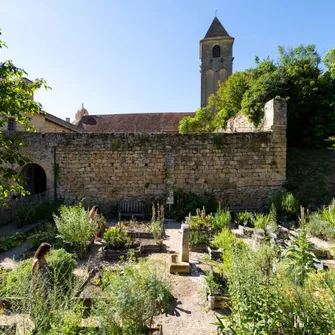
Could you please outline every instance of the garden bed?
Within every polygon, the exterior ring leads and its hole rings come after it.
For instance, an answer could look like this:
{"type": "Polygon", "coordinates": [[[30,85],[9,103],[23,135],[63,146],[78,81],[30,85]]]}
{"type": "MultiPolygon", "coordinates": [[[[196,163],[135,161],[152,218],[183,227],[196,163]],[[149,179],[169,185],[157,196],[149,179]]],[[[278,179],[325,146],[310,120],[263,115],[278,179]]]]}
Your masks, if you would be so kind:
{"type": "Polygon", "coordinates": [[[140,251],[138,246],[136,249],[130,249],[132,248],[121,250],[111,250],[104,247],[102,250],[104,260],[109,261],[119,261],[120,259],[120,257],[124,257],[126,259],[128,256],[129,250],[134,250],[135,252],[135,257],[139,256],[140,255],[140,251]]]}
{"type": "Polygon", "coordinates": [[[213,296],[209,291],[208,296],[208,301],[209,307],[211,310],[220,309],[226,309],[230,307],[230,295],[226,293],[214,294],[213,296]]]}
{"type": "Polygon", "coordinates": [[[137,231],[127,230],[127,232],[128,236],[132,239],[154,239],[153,233],[148,232],[144,231],[137,231]]]}
{"type": "Polygon", "coordinates": [[[207,250],[208,246],[204,244],[202,245],[191,245],[189,246],[189,250],[193,252],[197,252],[202,253],[207,252],[207,250]]]}

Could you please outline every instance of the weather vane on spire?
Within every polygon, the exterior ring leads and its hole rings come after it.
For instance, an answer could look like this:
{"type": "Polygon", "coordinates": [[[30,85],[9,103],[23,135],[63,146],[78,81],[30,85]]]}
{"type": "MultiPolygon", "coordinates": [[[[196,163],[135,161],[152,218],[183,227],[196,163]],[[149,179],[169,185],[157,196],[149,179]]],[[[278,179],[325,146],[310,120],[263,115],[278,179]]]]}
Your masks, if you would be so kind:
{"type": "Polygon", "coordinates": [[[215,13],[215,17],[217,17],[218,8],[217,10],[216,8],[215,13]]]}

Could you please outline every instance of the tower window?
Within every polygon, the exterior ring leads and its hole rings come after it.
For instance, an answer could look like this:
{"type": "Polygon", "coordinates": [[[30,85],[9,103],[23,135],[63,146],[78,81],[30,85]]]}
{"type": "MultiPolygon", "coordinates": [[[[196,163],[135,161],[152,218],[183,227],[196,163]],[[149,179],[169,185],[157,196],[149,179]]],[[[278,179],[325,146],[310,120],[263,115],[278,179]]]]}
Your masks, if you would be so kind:
{"type": "Polygon", "coordinates": [[[16,129],[16,123],[14,118],[8,118],[8,125],[7,130],[10,131],[15,131],[16,129]]]}
{"type": "Polygon", "coordinates": [[[221,50],[219,46],[217,45],[215,45],[212,50],[212,57],[215,58],[219,58],[221,55],[221,50]]]}

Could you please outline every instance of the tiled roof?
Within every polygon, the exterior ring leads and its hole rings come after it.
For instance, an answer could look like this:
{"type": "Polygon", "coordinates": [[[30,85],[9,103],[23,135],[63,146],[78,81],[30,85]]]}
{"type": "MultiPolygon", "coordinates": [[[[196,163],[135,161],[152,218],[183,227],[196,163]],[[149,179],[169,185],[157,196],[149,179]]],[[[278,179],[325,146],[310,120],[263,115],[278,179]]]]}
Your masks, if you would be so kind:
{"type": "Polygon", "coordinates": [[[205,40],[206,38],[219,37],[230,37],[228,33],[222,25],[220,21],[219,21],[217,17],[215,17],[212,23],[205,36],[205,40]]]}
{"type": "Polygon", "coordinates": [[[75,132],[81,132],[84,131],[71,123],[63,120],[51,114],[47,113],[45,115],[45,119],[49,121],[54,123],[71,130],[75,132]]]}
{"type": "Polygon", "coordinates": [[[196,113],[179,112],[181,113],[148,113],[120,114],[98,115],[91,115],[83,116],[77,124],[81,128],[87,131],[92,132],[115,133],[178,133],[178,127],[181,119],[186,116],[194,116],[196,113]]]}

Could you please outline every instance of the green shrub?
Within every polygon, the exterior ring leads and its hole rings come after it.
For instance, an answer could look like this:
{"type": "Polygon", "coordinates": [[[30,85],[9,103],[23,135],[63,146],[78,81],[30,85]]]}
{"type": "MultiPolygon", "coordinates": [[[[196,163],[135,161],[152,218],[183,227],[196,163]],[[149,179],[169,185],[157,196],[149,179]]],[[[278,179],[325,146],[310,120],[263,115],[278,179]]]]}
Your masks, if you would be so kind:
{"type": "Polygon", "coordinates": [[[123,247],[128,243],[130,242],[130,238],[128,236],[127,231],[125,228],[117,226],[118,227],[111,227],[106,230],[104,234],[104,239],[106,243],[106,248],[109,249],[119,249],[123,247]]]}
{"type": "Polygon", "coordinates": [[[335,240],[335,226],[334,226],[327,221],[321,219],[319,215],[315,214],[310,217],[310,221],[307,225],[307,230],[311,235],[319,237],[323,239],[330,240],[335,240]]]}
{"type": "Polygon", "coordinates": [[[288,248],[283,252],[284,259],[288,263],[289,269],[289,274],[293,276],[294,280],[297,284],[302,285],[309,275],[312,272],[316,270],[316,268],[314,264],[319,262],[316,258],[315,254],[312,251],[314,247],[312,243],[307,240],[307,234],[305,229],[303,228],[298,234],[295,238],[290,244],[288,248]]]}
{"type": "Polygon", "coordinates": [[[114,269],[108,269],[104,272],[103,281],[103,289],[105,293],[105,300],[100,300],[97,304],[95,313],[101,317],[101,327],[106,334],[125,334],[129,335],[136,334],[147,334],[147,329],[152,325],[154,316],[168,312],[171,307],[171,302],[172,296],[167,285],[163,280],[162,275],[164,273],[165,265],[154,261],[145,261],[136,266],[132,263],[123,267],[121,272],[114,269]],[[112,332],[116,329],[119,329],[122,324],[122,332],[112,332]]]}
{"type": "Polygon", "coordinates": [[[190,234],[190,245],[196,246],[201,245],[209,245],[209,238],[207,234],[202,234],[201,232],[195,231],[191,231],[190,234]]]}
{"type": "Polygon", "coordinates": [[[265,227],[269,224],[270,220],[270,216],[266,214],[260,213],[254,213],[254,215],[251,220],[253,224],[256,229],[265,229],[265,227]]]}
{"type": "Polygon", "coordinates": [[[269,230],[273,233],[276,233],[278,230],[278,219],[277,210],[274,204],[275,203],[272,203],[270,208],[269,217],[269,221],[268,226],[269,230]]]}
{"type": "Polygon", "coordinates": [[[161,240],[163,236],[163,230],[162,223],[159,221],[151,221],[150,225],[148,228],[148,232],[150,232],[153,234],[154,238],[156,244],[160,243],[161,240]]]}
{"type": "Polygon", "coordinates": [[[234,253],[242,253],[246,251],[246,246],[242,240],[236,237],[236,235],[229,230],[225,228],[218,234],[214,235],[214,238],[212,242],[212,246],[216,249],[221,249],[224,266],[225,271],[229,272],[230,270],[232,260],[234,253]]]}
{"type": "Polygon", "coordinates": [[[331,226],[335,227],[335,213],[334,198],[332,204],[328,207],[325,208],[321,210],[319,210],[318,214],[320,218],[328,222],[331,226]]]}
{"type": "Polygon", "coordinates": [[[248,223],[249,221],[250,216],[249,212],[245,211],[246,212],[239,212],[235,214],[234,218],[234,222],[238,225],[245,224],[243,223],[248,223]]]}
{"type": "Polygon", "coordinates": [[[327,272],[323,271],[312,272],[303,286],[297,285],[288,275],[291,270],[283,271],[281,265],[281,260],[275,247],[267,245],[256,250],[241,254],[234,254],[231,269],[228,275],[228,288],[232,302],[231,315],[219,321],[222,333],[226,332],[238,335],[247,334],[303,334],[307,333],[316,335],[331,334],[335,328],[335,295],[334,291],[335,277],[335,271],[331,270],[327,272]]]}
{"type": "Polygon", "coordinates": [[[63,249],[56,249],[58,250],[53,250],[47,255],[46,259],[48,263],[48,268],[51,285],[58,285],[61,287],[66,287],[73,277],[72,273],[77,263],[74,255],[67,252],[63,249]]]}
{"type": "Polygon", "coordinates": [[[220,203],[218,209],[213,218],[212,223],[212,227],[217,230],[220,230],[224,228],[229,228],[231,220],[231,215],[229,210],[227,209],[221,209],[221,206],[220,203]]]}
{"type": "Polygon", "coordinates": [[[199,229],[204,229],[211,228],[213,225],[214,218],[211,214],[207,215],[206,214],[206,213],[204,206],[202,210],[198,209],[196,211],[196,215],[189,217],[186,218],[187,223],[189,224],[189,228],[194,230],[199,229]]]}
{"type": "Polygon", "coordinates": [[[299,211],[300,205],[300,201],[296,198],[295,198],[293,194],[289,192],[284,192],[286,193],[277,193],[273,195],[270,199],[270,204],[274,204],[277,210],[280,215],[286,215],[291,216],[296,215],[299,211]]]}
{"type": "MultiPolygon", "coordinates": [[[[28,258],[27,260],[21,261],[16,268],[9,272],[1,273],[2,278],[1,282],[3,283],[0,288],[1,295],[13,297],[29,297],[31,294],[31,282],[32,260],[28,258]]],[[[72,272],[75,268],[76,262],[73,255],[68,253],[63,248],[58,250],[52,250],[48,253],[46,258],[48,265],[49,280],[52,287],[56,286],[65,290],[68,288],[69,283],[73,278],[72,272]]]]}
{"type": "Polygon", "coordinates": [[[332,203],[329,207],[324,208],[313,214],[309,217],[309,221],[307,225],[307,231],[312,235],[328,240],[335,240],[335,212],[334,199],[332,203]]]}
{"type": "Polygon", "coordinates": [[[167,211],[169,217],[178,220],[184,220],[187,215],[192,214],[190,215],[195,215],[198,208],[204,207],[209,212],[215,213],[217,206],[217,201],[215,195],[212,193],[206,192],[202,194],[195,194],[191,192],[187,193],[179,189],[174,192],[174,204],[167,211]]]}
{"type": "Polygon", "coordinates": [[[58,230],[59,237],[65,242],[69,242],[77,251],[80,258],[83,258],[87,253],[87,245],[88,241],[91,241],[94,235],[95,227],[96,225],[94,221],[90,222],[89,213],[83,207],[82,203],[77,204],[79,205],[73,206],[66,206],[64,205],[60,207],[60,216],[54,215],[54,219],[58,230]]]}
{"type": "Polygon", "coordinates": [[[16,212],[16,216],[19,226],[44,219],[48,219],[52,218],[52,215],[58,213],[59,207],[61,206],[61,202],[57,201],[46,201],[42,203],[30,205],[29,207],[22,206],[17,208],[16,212]]]}
{"type": "Polygon", "coordinates": [[[219,294],[222,290],[221,291],[221,286],[217,279],[217,278],[212,271],[208,271],[205,276],[206,284],[207,288],[209,291],[211,295],[219,294]]]}

